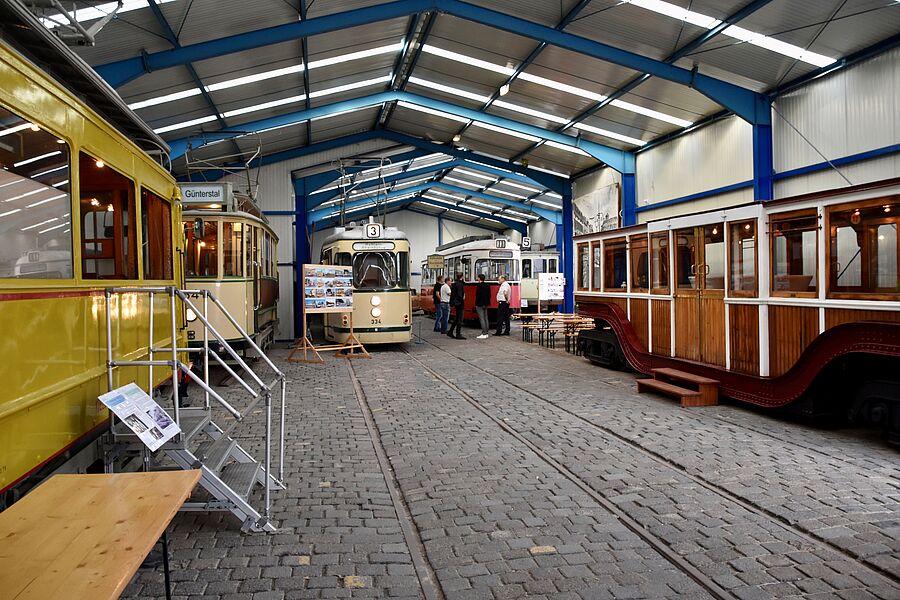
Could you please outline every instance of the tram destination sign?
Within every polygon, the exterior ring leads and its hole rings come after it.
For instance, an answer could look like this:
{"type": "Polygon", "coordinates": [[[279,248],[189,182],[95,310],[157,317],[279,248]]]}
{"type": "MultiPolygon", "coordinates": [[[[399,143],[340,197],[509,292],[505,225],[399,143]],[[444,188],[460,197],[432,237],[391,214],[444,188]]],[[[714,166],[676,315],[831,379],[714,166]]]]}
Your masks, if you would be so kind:
{"type": "Polygon", "coordinates": [[[307,313],[331,313],[352,312],[353,305],[352,268],[348,266],[309,264],[303,264],[304,288],[304,308],[307,313]]]}
{"type": "Polygon", "coordinates": [[[227,188],[229,184],[180,184],[183,204],[225,204],[229,195],[227,188]]]}

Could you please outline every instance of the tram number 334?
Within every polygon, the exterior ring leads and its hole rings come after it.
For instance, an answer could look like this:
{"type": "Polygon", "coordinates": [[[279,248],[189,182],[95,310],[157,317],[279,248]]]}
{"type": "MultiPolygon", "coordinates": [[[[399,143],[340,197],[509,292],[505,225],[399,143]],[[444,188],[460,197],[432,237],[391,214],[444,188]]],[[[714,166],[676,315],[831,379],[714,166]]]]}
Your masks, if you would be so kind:
{"type": "Polygon", "coordinates": [[[371,318],[370,323],[373,325],[381,324],[381,319],[379,318],[371,318]]]}

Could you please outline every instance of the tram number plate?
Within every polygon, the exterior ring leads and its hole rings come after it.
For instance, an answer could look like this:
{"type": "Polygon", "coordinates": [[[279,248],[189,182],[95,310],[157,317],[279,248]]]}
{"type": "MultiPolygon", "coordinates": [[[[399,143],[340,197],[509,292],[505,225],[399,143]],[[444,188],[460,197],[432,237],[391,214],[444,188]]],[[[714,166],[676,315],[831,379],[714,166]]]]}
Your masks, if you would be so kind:
{"type": "Polygon", "coordinates": [[[192,330],[188,330],[187,335],[188,340],[195,340],[196,338],[196,332],[192,330]]]}
{"type": "Polygon", "coordinates": [[[381,324],[381,319],[379,318],[371,318],[370,322],[372,325],[381,324]]]}
{"type": "Polygon", "coordinates": [[[365,234],[366,238],[371,239],[377,239],[382,237],[382,225],[379,223],[367,223],[365,226],[365,234]]]}

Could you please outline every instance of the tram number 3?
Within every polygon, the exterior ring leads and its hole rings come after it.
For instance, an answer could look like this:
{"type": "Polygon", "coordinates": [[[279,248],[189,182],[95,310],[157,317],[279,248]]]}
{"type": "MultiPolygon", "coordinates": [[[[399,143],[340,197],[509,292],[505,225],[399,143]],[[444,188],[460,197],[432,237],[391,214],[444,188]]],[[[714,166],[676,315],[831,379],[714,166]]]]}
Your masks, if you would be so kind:
{"type": "Polygon", "coordinates": [[[365,234],[366,238],[371,239],[376,239],[382,237],[382,225],[379,223],[368,223],[365,227],[365,234]]]}

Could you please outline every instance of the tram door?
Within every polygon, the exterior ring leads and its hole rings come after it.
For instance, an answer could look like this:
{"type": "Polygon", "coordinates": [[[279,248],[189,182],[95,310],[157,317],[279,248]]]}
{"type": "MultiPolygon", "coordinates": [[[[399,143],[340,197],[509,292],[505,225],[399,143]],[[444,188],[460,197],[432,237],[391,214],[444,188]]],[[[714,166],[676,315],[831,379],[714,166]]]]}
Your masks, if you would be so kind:
{"type": "Polygon", "coordinates": [[[721,366],[725,366],[725,320],[724,316],[725,250],[724,223],[675,230],[676,251],[675,258],[676,285],[675,290],[675,353],[677,357],[721,366]]]}

